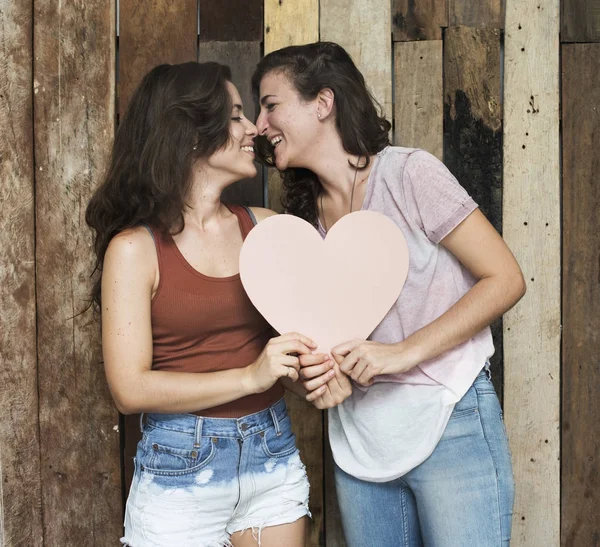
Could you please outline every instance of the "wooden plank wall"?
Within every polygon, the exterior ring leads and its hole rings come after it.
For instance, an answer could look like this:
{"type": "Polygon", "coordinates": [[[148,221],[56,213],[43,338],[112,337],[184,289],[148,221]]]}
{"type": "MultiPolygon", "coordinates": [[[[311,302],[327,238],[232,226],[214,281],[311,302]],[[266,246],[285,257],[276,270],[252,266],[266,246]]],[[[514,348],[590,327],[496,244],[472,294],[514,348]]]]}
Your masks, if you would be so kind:
{"type": "Polygon", "coordinates": [[[600,205],[600,188],[598,181],[600,162],[597,150],[600,140],[600,10],[596,1],[564,0],[562,7],[561,40],[562,64],[562,150],[563,184],[562,200],[563,212],[562,237],[563,246],[562,319],[563,328],[562,361],[563,382],[561,427],[562,433],[561,468],[561,546],[596,545],[600,542],[600,525],[597,518],[600,501],[600,406],[596,400],[600,388],[600,369],[598,365],[600,341],[600,219],[598,212],[600,205]]]}
{"type": "MultiPolygon", "coordinates": [[[[600,532],[596,517],[599,500],[600,407],[596,395],[600,387],[597,355],[600,351],[599,164],[600,106],[600,13],[594,0],[480,0],[248,0],[186,0],[182,2],[121,0],[117,63],[114,3],[89,0],[84,4],[35,0],[18,3],[0,0],[0,76],[0,124],[6,137],[0,141],[0,254],[0,546],[113,545],[121,534],[123,502],[132,475],[131,461],[139,435],[137,417],[128,418],[120,429],[124,471],[119,460],[119,418],[109,397],[100,360],[98,325],[84,309],[91,267],[90,236],[82,217],[88,197],[99,180],[116,121],[141,78],[155,64],[213,60],[229,64],[248,113],[253,114],[248,81],[260,56],[286,45],[331,39],[345,46],[353,56],[394,127],[394,144],[425,148],[443,160],[472,195],[514,251],[528,279],[528,295],[493,328],[496,347],[492,377],[503,401],[517,485],[512,546],[597,545],[600,532]],[[562,152],[559,143],[559,84],[562,88],[562,152]]],[[[312,520],[307,546],[344,547],[323,414],[288,396],[299,445],[310,476],[312,520]]],[[[280,176],[273,170],[229,189],[227,197],[235,202],[280,208],[280,176]]]]}
{"type": "Polygon", "coordinates": [[[39,422],[40,432],[43,531],[44,545],[108,545],[119,536],[121,515],[121,473],[119,459],[118,415],[110,397],[100,361],[99,325],[90,309],[84,312],[91,288],[90,275],[94,263],[91,251],[91,236],[84,219],[86,205],[102,174],[114,130],[115,11],[113,5],[99,0],[62,4],[47,0],[35,0],[34,5],[34,118],[37,294],[39,422]]]}
{"type": "Polygon", "coordinates": [[[33,132],[32,5],[2,0],[0,4],[0,33],[3,37],[0,52],[0,126],[3,135],[0,141],[0,201],[2,212],[0,216],[0,332],[0,546],[26,545],[34,547],[42,545],[42,535],[39,430],[37,387],[35,272],[35,222],[33,132]]]}

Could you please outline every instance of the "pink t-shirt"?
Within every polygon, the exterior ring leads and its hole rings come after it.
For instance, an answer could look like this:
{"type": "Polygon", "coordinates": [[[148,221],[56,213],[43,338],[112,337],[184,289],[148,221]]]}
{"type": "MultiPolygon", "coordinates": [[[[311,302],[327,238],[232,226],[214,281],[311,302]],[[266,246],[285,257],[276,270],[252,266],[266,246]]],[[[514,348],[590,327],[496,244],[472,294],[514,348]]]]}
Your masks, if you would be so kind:
{"type": "MultiPolygon", "coordinates": [[[[442,434],[454,405],[467,391],[494,351],[489,326],[469,340],[431,360],[424,362],[405,374],[379,376],[369,388],[355,387],[353,395],[330,413],[331,442],[336,462],[346,471],[360,478],[377,481],[390,480],[406,472],[430,455],[442,434]],[[374,458],[373,443],[381,442],[372,438],[374,425],[389,422],[391,405],[398,413],[391,428],[398,428],[396,442],[379,446],[380,459],[374,458]],[[402,454],[387,454],[397,446],[412,446],[410,455],[402,465],[402,454]],[[402,428],[410,432],[410,439],[405,438],[402,428]],[[357,447],[364,444],[364,455],[357,447]],[[389,401],[388,405],[380,406],[383,400],[389,401]],[[367,469],[379,464],[380,469],[367,469]],[[390,457],[389,470],[385,468],[390,457]]],[[[409,269],[406,282],[399,297],[386,316],[369,338],[384,343],[397,343],[442,315],[476,283],[473,277],[448,250],[438,243],[476,209],[477,205],[442,163],[427,151],[398,147],[387,147],[377,155],[371,171],[362,209],[382,213],[396,223],[403,233],[409,249],[409,269]]],[[[323,229],[319,226],[320,235],[325,236],[323,229]]],[[[387,423],[387,436],[392,431],[387,423]]]]}

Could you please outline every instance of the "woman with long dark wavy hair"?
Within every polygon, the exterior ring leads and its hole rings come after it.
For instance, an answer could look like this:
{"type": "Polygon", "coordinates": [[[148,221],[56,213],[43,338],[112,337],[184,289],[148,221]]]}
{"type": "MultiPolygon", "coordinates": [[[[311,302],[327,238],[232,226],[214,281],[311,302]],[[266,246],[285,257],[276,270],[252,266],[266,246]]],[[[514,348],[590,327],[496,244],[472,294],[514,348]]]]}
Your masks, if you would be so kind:
{"type": "MultiPolygon", "coordinates": [[[[489,358],[494,352],[489,324],[516,303],[526,291],[523,276],[511,252],[463,188],[440,161],[424,150],[389,146],[390,123],[382,116],[361,75],[344,48],[330,42],[284,48],[267,55],[258,65],[251,83],[262,108],[257,121],[259,156],[282,171],[285,209],[313,224],[322,236],[344,215],[360,209],[376,211],[392,219],[402,231],[408,244],[410,261],[408,277],[400,297],[368,340],[351,340],[331,350],[341,370],[355,380],[352,394],[329,411],[329,434],[334,458],[337,491],[346,539],[350,547],[429,546],[451,547],[509,545],[514,489],[509,450],[499,404],[489,377],[489,358]]],[[[318,356],[301,355],[301,375],[309,391],[320,367],[318,356]]],[[[377,264],[373,264],[373,277],[377,277],[377,264]]]]}
{"type": "Polygon", "coordinates": [[[134,476],[126,509],[124,543],[131,547],[251,546],[304,546],[309,486],[286,411],[282,383],[295,390],[300,355],[312,352],[313,342],[296,332],[272,338],[271,328],[252,305],[242,287],[238,272],[238,256],[244,238],[256,222],[273,213],[265,209],[226,205],[219,199],[226,186],[256,174],[253,143],[257,128],[243,113],[242,103],[227,67],[213,63],[187,63],[179,65],[160,65],[149,72],[141,82],[118,129],[107,175],[88,205],[86,219],[95,232],[96,265],[101,274],[93,290],[93,301],[101,311],[103,356],[108,383],[116,404],[121,413],[142,413],[142,438],[137,447],[134,476]]]}

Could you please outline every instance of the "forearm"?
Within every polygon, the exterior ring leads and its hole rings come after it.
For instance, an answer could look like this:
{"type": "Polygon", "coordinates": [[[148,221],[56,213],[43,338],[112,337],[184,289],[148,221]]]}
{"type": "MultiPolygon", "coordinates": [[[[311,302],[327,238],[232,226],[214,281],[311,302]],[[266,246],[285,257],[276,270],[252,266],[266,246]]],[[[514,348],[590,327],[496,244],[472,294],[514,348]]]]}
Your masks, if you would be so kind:
{"type": "Polygon", "coordinates": [[[191,373],[149,370],[138,374],[128,381],[121,382],[122,387],[112,390],[114,400],[119,410],[125,414],[145,412],[168,413],[189,413],[225,404],[256,392],[252,386],[245,368],[241,368],[209,373],[191,373]]]}
{"type": "Polygon", "coordinates": [[[479,281],[459,300],[446,312],[435,320],[396,345],[402,353],[407,352],[411,357],[412,367],[433,358],[449,350],[466,341],[485,328],[509,309],[523,296],[525,289],[523,278],[502,281],[492,278],[484,278],[479,281]]]}

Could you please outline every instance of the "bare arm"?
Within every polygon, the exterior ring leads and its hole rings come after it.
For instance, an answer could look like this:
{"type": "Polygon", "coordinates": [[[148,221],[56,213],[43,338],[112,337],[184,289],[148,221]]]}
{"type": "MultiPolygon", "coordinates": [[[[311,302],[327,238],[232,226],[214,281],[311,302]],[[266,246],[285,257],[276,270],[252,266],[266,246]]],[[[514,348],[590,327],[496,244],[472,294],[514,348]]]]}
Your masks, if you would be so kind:
{"type": "Polygon", "coordinates": [[[375,375],[405,372],[420,363],[435,357],[469,339],[507,311],[524,295],[526,288],[522,273],[514,257],[500,236],[480,211],[475,210],[441,242],[471,273],[478,281],[466,294],[441,316],[401,342],[389,345],[362,341],[351,341],[332,350],[339,356],[346,356],[339,367],[358,382],[368,385],[375,375]]]}
{"type": "Polygon", "coordinates": [[[102,281],[102,340],[105,369],[110,389],[118,409],[124,414],[140,412],[185,413],[221,405],[250,394],[265,391],[280,377],[297,375],[298,359],[286,354],[293,352],[301,354],[310,353],[309,340],[296,334],[285,335],[271,340],[257,361],[241,368],[211,373],[187,373],[152,370],[151,298],[157,275],[157,264],[154,243],[144,228],[127,231],[115,237],[110,244],[105,257],[102,281]]]}

